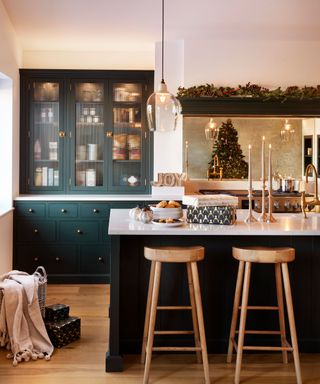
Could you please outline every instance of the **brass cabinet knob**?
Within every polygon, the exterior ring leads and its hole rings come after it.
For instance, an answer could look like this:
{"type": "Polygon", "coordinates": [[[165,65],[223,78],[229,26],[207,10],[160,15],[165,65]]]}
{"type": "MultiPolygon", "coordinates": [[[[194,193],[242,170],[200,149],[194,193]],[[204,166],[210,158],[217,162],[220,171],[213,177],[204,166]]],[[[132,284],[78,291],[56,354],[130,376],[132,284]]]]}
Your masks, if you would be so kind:
{"type": "Polygon", "coordinates": [[[56,257],[55,259],[58,263],[60,261],[60,257],[56,257]]]}
{"type": "Polygon", "coordinates": [[[100,256],[98,259],[99,262],[102,262],[103,260],[102,256],[101,258],[100,256]]]}
{"type": "Polygon", "coordinates": [[[65,131],[59,131],[59,136],[60,138],[64,138],[65,136],[65,131]]]}
{"type": "Polygon", "coordinates": [[[34,260],[36,262],[40,259],[38,257],[34,257],[33,261],[34,260]]]}
{"type": "Polygon", "coordinates": [[[66,213],[68,211],[66,209],[62,208],[61,211],[61,213],[66,213]]]}
{"type": "Polygon", "coordinates": [[[93,213],[99,213],[99,210],[95,208],[93,209],[93,213]]]}
{"type": "Polygon", "coordinates": [[[33,213],[33,209],[31,208],[29,208],[28,211],[29,213],[33,213]]]}
{"type": "Polygon", "coordinates": [[[77,229],[77,233],[79,234],[83,234],[82,233],[81,229],[77,229]]]}
{"type": "Polygon", "coordinates": [[[40,231],[38,229],[34,229],[34,233],[36,234],[40,231]]]}
{"type": "Polygon", "coordinates": [[[105,133],[107,138],[108,136],[109,138],[113,137],[113,132],[112,131],[108,131],[105,133]]]}

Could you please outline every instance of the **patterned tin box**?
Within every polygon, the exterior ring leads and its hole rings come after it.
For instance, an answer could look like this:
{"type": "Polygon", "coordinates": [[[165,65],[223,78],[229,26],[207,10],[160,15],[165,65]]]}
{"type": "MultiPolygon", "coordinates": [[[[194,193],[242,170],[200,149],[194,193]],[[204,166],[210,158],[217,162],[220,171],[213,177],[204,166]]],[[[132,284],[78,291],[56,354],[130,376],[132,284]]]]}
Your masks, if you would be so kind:
{"type": "Polygon", "coordinates": [[[69,317],[66,319],[55,322],[45,322],[46,328],[50,339],[54,347],[60,348],[80,338],[80,318],[76,317],[69,317]]]}
{"type": "Polygon", "coordinates": [[[236,208],[238,204],[238,198],[233,196],[219,194],[221,195],[207,195],[203,196],[197,195],[188,195],[183,197],[183,204],[187,205],[187,213],[186,218],[189,223],[211,224],[230,225],[234,224],[236,220],[236,208]]]}
{"type": "Polygon", "coordinates": [[[45,320],[48,321],[57,321],[62,320],[68,318],[69,314],[69,306],[68,306],[64,304],[56,304],[49,306],[45,307],[45,320]]]}

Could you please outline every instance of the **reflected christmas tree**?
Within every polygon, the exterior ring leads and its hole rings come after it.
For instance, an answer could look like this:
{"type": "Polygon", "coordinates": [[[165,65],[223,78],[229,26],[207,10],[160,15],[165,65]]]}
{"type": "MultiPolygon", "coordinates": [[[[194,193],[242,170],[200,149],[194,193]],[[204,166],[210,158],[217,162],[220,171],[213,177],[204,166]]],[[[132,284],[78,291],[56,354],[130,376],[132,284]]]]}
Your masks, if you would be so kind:
{"type": "Polygon", "coordinates": [[[234,178],[241,179],[248,177],[248,163],[244,160],[244,155],[242,154],[242,150],[238,141],[238,135],[237,131],[234,127],[230,118],[226,122],[222,122],[221,126],[219,128],[219,132],[217,140],[214,142],[211,160],[209,163],[209,170],[213,168],[217,161],[218,156],[219,165],[222,169],[222,174],[224,179],[234,178]]]}

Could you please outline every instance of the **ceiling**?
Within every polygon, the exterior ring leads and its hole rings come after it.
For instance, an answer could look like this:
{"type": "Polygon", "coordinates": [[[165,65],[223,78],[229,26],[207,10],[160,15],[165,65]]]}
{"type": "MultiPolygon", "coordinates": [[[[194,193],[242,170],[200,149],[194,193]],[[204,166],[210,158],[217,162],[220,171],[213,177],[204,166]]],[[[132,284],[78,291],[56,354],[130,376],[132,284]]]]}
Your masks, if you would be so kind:
{"type": "MultiPolygon", "coordinates": [[[[154,42],[160,40],[161,22],[161,0],[0,0],[4,4],[24,51],[134,51],[154,51],[154,42]]],[[[167,40],[186,39],[228,39],[291,40],[320,40],[320,0],[269,0],[265,1],[251,0],[167,0],[165,13],[166,17],[165,28],[167,40]]]]}

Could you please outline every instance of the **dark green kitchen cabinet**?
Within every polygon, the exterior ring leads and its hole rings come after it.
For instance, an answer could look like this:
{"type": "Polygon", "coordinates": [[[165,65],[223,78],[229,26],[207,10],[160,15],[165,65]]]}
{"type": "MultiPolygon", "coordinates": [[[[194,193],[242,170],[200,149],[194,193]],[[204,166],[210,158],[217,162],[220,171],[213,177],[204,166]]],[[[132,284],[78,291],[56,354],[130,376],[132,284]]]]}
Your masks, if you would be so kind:
{"type": "Polygon", "coordinates": [[[20,193],[51,193],[149,193],[152,176],[152,150],[153,140],[147,128],[146,115],[146,100],[153,90],[153,71],[98,71],[54,70],[24,70],[20,71],[21,83],[21,112],[20,116],[21,136],[20,169],[20,193]]]}
{"type": "Polygon", "coordinates": [[[16,200],[15,204],[14,217],[14,250],[13,265],[15,269],[22,270],[32,274],[39,265],[44,266],[48,274],[48,282],[53,283],[109,283],[110,269],[110,239],[108,232],[109,213],[111,208],[131,208],[138,204],[143,205],[147,202],[126,201],[36,201],[16,200]]]}

